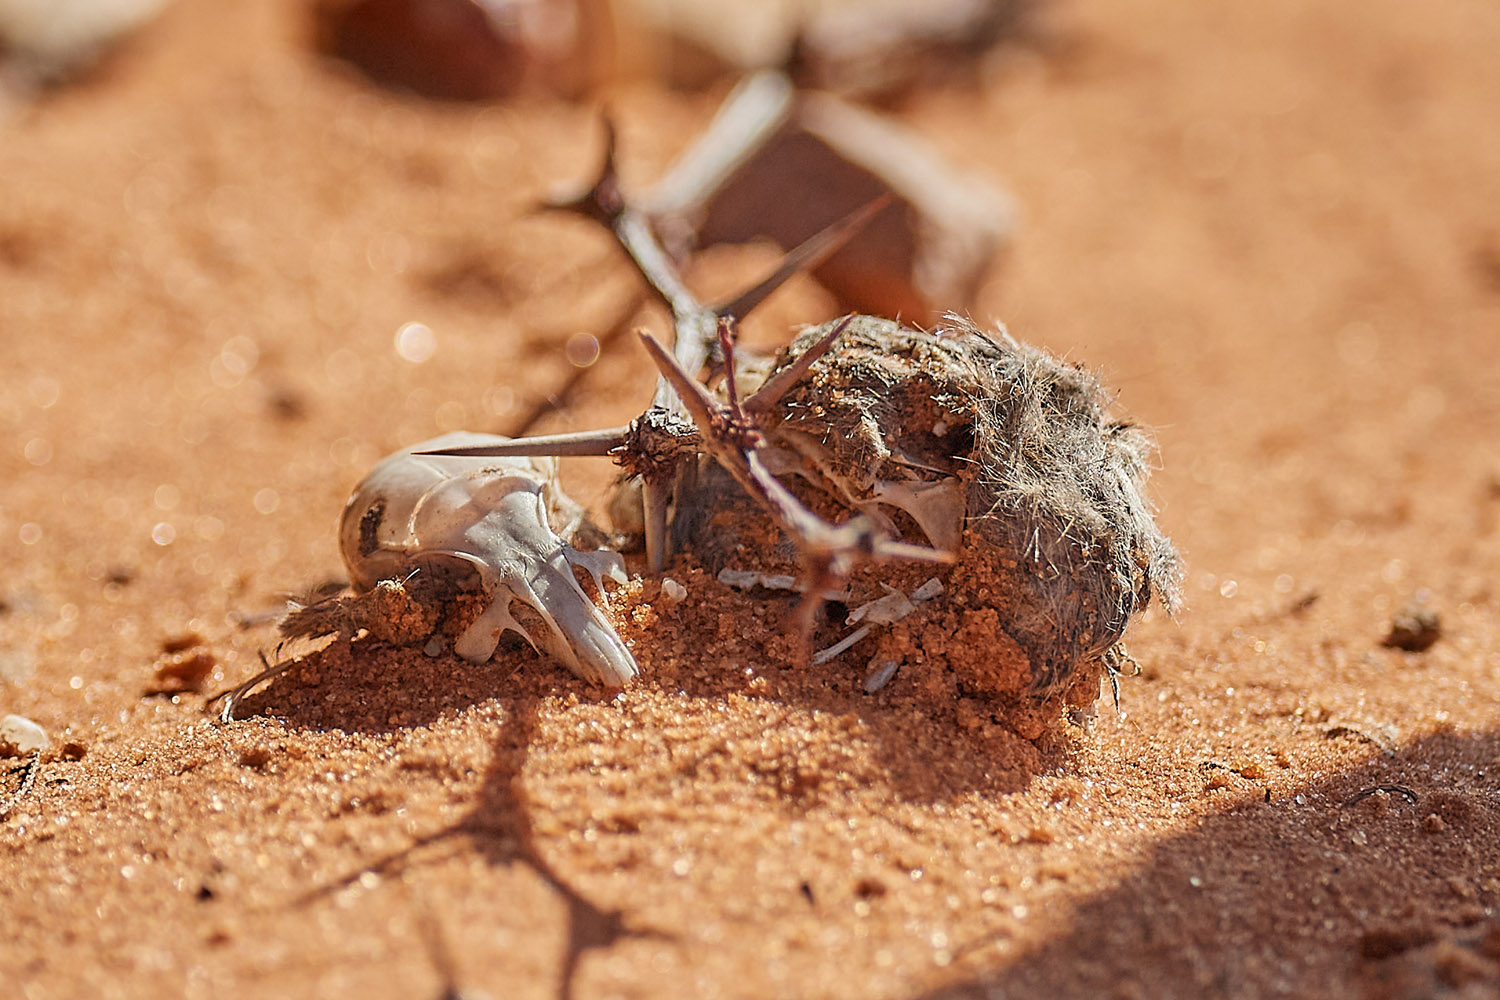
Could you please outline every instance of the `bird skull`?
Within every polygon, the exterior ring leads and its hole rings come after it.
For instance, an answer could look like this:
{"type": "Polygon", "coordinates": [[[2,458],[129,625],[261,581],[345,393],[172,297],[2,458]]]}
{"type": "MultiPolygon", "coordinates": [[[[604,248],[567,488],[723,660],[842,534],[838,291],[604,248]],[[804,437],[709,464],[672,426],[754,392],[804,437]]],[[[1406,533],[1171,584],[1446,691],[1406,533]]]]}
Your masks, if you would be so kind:
{"type": "Polygon", "coordinates": [[[424,451],[504,441],[494,436],[457,431],[387,456],[356,488],[344,508],[340,532],[341,550],[356,589],[367,592],[382,580],[407,577],[414,571],[441,573],[476,572],[488,603],[457,639],[453,650],[472,663],[488,661],[505,630],[518,632],[539,651],[563,661],[579,678],[619,688],[639,671],[633,655],[575,579],[573,569],[580,566],[593,577],[602,597],[604,576],[624,583],[623,559],[615,552],[575,550],[551,525],[558,522],[569,535],[581,512],[556,485],[556,460],[532,458],[475,458],[419,454],[424,451]],[[521,601],[542,620],[525,626],[511,614],[511,601],[521,601]]]}

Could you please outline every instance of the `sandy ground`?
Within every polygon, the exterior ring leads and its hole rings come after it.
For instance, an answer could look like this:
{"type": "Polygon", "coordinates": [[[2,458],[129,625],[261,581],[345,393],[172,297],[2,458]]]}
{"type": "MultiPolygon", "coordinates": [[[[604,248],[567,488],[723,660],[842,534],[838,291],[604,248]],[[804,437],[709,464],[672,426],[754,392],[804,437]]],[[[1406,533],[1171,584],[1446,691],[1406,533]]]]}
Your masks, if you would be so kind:
{"type": "MultiPolygon", "coordinates": [[[[1159,430],[1161,519],[1188,559],[1187,610],[1176,623],[1149,613],[1129,642],[1143,669],[1089,729],[1059,724],[1041,749],[955,718],[898,681],[876,696],[859,694],[857,665],[800,670],[765,652],[783,613],[707,614],[708,581],[680,571],[690,600],[656,612],[645,679],[613,698],[517,647],[483,668],[366,643],[329,649],[248,702],[245,722],[212,725],[203,694],[149,695],[167,646],[210,658],[206,694],[248,677],[277,640],[269,618],[288,593],[343,576],[333,526],[348,489],[382,453],[453,427],[509,432],[569,379],[568,339],[613,325],[638,284],[606,237],[581,222],[527,214],[538,196],[593,169],[599,137],[593,108],[559,103],[443,107],[381,93],[310,56],[291,3],[181,2],[97,80],[54,95],[0,124],[0,710],[35,718],[56,740],[33,788],[0,823],[0,981],[7,996],[469,997],[1480,996],[1500,990],[1500,537],[1500,134],[1500,13],[1492,3],[1133,1],[1071,7],[1056,51],[994,58],[979,88],[925,93],[899,114],[963,166],[988,168],[1025,206],[1025,230],[974,312],[1106,373],[1126,410],[1159,430]],[[1425,653],[1383,647],[1393,617],[1415,602],[1441,615],[1441,638],[1425,653]],[[397,330],[415,321],[433,330],[436,352],[418,364],[395,350],[397,330]]],[[[627,183],[648,183],[709,117],[723,90],[688,96],[642,84],[613,90],[627,183]]],[[[554,431],[628,420],[651,392],[647,360],[622,339],[586,371],[570,405],[539,425],[554,431]]],[[[805,281],[766,307],[761,336],[829,316],[835,305],[805,281]]],[[[567,473],[578,494],[597,497],[608,471],[582,462],[567,473]]],[[[732,261],[698,275],[705,289],[740,280],[732,261]]],[[[20,760],[0,765],[0,799],[21,787],[20,760]]]]}

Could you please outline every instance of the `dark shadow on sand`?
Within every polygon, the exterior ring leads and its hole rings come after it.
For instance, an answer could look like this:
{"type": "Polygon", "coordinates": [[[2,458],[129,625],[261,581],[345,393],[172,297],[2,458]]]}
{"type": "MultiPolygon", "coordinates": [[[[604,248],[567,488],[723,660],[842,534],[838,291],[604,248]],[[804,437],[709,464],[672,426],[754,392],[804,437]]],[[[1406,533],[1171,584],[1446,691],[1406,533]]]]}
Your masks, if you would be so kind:
{"type": "MultiPolygon", "coordinates": [[[[473,807],[463,820],[306,894],[305,902],[324,897],[358,880],[367,871],[389,875],[432,856],[425,849],[441,844],[469,844],[494,865],[524,864],[555,890],[566,906],[565,945],[557,995],[562,1000],[573,997],[575,973],[584,954],[635,936],[666,936],[656,929],[634,924],[625,913],[596,905],[553,868],[536,833],[523,776],[527,759],[539,735],[538,714],[545,697],[572,689],[584,703],[606,700],[613,694],[578,681],[516,642],[506,644],[491,662],[474,665],[447,654],[429,658],[418,650],[362,640],[337,642],[303,656],[301,662],[240,702],[236,717],[272,716],[295,728],[388,735],[428,724],[494,696],[507,707],[506,722],[495,731],[491,765],[473,807]]],[[[788,712],[803,708],[856,716],[872,735],[883,759],[874,765],[899,797],[922,802],[946,800],[977,789],[992,796],[1023,790],[1040,767],[1057,768],[1066,746],[1060,739],[1049,753],[1032,755],[1039,768],[976,772],[971,762],[986,752],[978,738],[955,752],[953,721],[936,717],[953,707],[930,706],[934,717],[914,719],[910,704],[860,692],[857,677],[840,667],[768,669],[775,690],[765,700],[784,705],[788,712]],[[913,733],[913,726],[946,736],[928,741],[913,733]]],[[[747,679],[740,673],[708,671],[673,684],[670,689],[691,698],[723,702],[732,693],[744,693],[747,679]]],[[[790,781],[781,794],[798,810],[810,808],[830,791],[790,781]]],[[[794,772],[802,762],[791,759],[779,763],[794,772]]]]}
{"type": "MultiPolygon", "coordinates": [[[[1494,911],[1500,899],[1500,735],[1490,732],[1474,735],[1440,733],[1359,762],[1290,796],[1266,802],[1247,781],[1237,791],[1252,796],[1183,835],[1154,847],[1145,863],[1115,889],[1079,904],[1070,932],[1018,957],[998,960],[962,981],[921,995],[921,1000],[1118,997],[1192,998],[1380,996],[1405,998],[1437,995],[1475,976],[1492,991],[1500,981],[1494,955],[1462,954],[1452,940],[1483,937],[1481,923],[1490,922],[1489,940],[1500,942],[1494,911]],[[1434,940],[1449,950],[1424,956],[1418,953],[1434,940]]],[[[996,943],[977,939],[959,946],[969,965],[996,943]]]]}

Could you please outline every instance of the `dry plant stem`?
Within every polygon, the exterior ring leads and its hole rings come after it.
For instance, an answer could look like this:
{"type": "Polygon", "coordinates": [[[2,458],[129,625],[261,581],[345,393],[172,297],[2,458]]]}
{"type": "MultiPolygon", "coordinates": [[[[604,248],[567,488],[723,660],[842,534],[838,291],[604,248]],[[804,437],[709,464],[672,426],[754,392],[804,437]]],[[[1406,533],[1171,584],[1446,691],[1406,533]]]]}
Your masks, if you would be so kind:
{"type": "MultiPolygon", "coordinates": [[[[672,311],[674,332],[673,358],[679,371],[696,374],[710,361],[711,348],[724,323],[743,317],[793,275],[816,265],[836,251],[889,202],[889,196],[881,196],[789,252],[772,275],[718,309],[702,306],[686,287],[645,216],[619,201],[618,213],[607,223],[640,272],[672,311]]],[[[671,484],[677,470],[647,469],[642,472],[642,495],[648,565],[652,573],[663,572],[670,554],[668,523],[671,484]]],[[[686,397],[673,392],[664,374],[659,380],[652,406],[679,413],[686,397]]],[[[593,191],[618,192],[611,140],[603,178],[593,191]]],[[[732,366],[722,355],[717,359],[730,374],[729,385],[733,392],[732,366]]]]}
{"type": "Polygon", "coordinates": [[[0,818],[6,816],[21,800],[28,793],[35,783],[38,774],[41,768],[41,751],[35,749],[25,767],[25,773],[20,786],[15,794],[0,802],[0,818]]]}
{"type": "MultiPolygon", "coordinates": [[[[705,365],[718,320],[713,311],[699,304],[682,281],[664,248],[653,232],[646,216],[627,205],[621,192],[615,159],[616,135],[612,122],[605,118],[606,141],[605,156],[598,180],[579,200],[553,206],[577,212],[608,227],[655,292],[672,312],[677,360],[684,369],[697,372],[705,365]]],[[[664,570],[669,554],[668,518],[671,472],[653,469],[642,474],[644,517],[648,566],[653,573],[664,570]]],[[[680,407],[665,380],[659,380],[652,404],[670,412],[680,412],[680,407]]]]}
{"type": "MultiPolygon", "coordinates": [[[[712,310],[701,305],[686,287],[667,253],[653,232],[648,217],[627,205],[621,190],[616,163],[616,132],[611,119],[605,118],[605,154],[598,178],[586,193],[576,199],[551,203],[549,207],[574,212],[609,228],[654,292],[672,312],[675,337],[674,349],[682,367],[695,373],[707,362],[709,346],[717,328],[717,319],[712,310]]],[[[664,381],[659,381],[653,404],[670,409],[677,408],[671,392],[664,381]]]]}
{"type": "Polygon", "coordinates": [[[797,358],[793,363],[764,382],[750,398],[745,401],[744,410],[752,415],[769,412],[785,393],[803,377],[814,363],[828,352],[852,320],[854,316],[850,315],[845,317],[814,345],[797,358]]]}
{"type": "Polygon", "coordinates": [[[240,701],[253,689],[263,683],[280,676],[297,666],[301,662],[296,659],[289,659],[271,666],[263,652],[260,658],[264,669],[225,694],[219,718],[222,723],[231,723],[235,721],[234,712],[240,701]]]}
{"type": "MultiPolygon", "coordinates": [[[[719,318],[712,309],[701,305],[684,286],[645,217],[625,208],[612,227],[617,237],[643,275],[673,311],[674,355],[682,369],[692,372],[700,371],[708,361],[710,348],[717,333],[719,318]]],[[[661,379],[653,400],[653,405],[671,409],[677,408],[676,400],[666,381],[661,379]]]]}
{"type": "MultiPolygon", "coordinates": [[[[820,263],[843,246],[891,200],[888,195],[877,198],[811,238],[786,255],[772,275],[719,308],[705,307],[690,292],[651,226],[649,218],[625,202],[615,163],[616,134],[612,123],[605,118],[605,156],[597,182],[579,198],[551,203],[548,207],[575,212],[609,228],[654,292],[672,312],[674,335],[673,359],[679,372],[697,373],[707,365],[722,321],[740,319],[795,274],[820,263]]],[[[654,434],[663,439],[656,453],[672,452],[671,434],[661,435],[658,425],[671,426],[670,415],[682,415],[685,400],[664,375],[658,381],[651,408],[668,417],[653,421],[651,410],[628,428],[516,441],[501,452],[488,447],[441,452],[471,456],[528,455],[612,455],[629,465],[631,442],[654,434]]],[[[673,483],[691,449],[680,449],[676,461],[641,461],[633,471],[641,476],[648,569],[655,574],[663,571],[670,556],[669,511],[673,483]]]]}

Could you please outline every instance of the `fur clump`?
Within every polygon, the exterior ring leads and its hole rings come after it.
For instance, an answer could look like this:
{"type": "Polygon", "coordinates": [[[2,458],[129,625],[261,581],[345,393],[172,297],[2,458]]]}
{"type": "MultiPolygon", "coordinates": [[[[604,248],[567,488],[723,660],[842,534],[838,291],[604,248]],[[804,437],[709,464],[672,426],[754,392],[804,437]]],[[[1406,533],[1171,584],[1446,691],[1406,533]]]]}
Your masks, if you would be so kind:
{"type": "MultiPolygon", "coordinates": [[[[1083,675],[1114,668],[1118,644],[1130,619],[1156,596],[1170,612],[1176,608],[1180,573],[1176,551],[1156,525],[1145,487],[1156,449],[1147,431],[1110,415],[1110,398],[1095,375],[999,332],[993,336],[951,314],[945,324],[930,333],[872,317],[855,317],[834,347],[783,400],[767,435],[775,446],[796,456],[795,474],[853,510],[876,515],[898,505],[911,519],[890,519],[902,533],[922,541],[917,523],[934,544],[943,512],[936,507],[950,485],[962,496],[960,523],[952,526],[952,537],[962,537],[954,579],[966,581],[968,592],[950,597],[964,608],[994,607],[1004,632],[1018,643],[1030,660],[1029,690],[1044,697],[1067,688],[1083,675]]],[[[777,368],[787,364],[828,332],[825,326],[803,332],[778,359],[777,368]]]]}
{"type": "Polygon", "coordinates": [[[290,601],[288,611],[278,625],[286,640],[311,639],[333,634],[350,639],[365,631],[378,640],[401,645],[410,645],[422,641],[432,634],[439,623],[442,595],[427,593],[432,587],[409,587],[406,579],[381,580],[371,589],[350,595],[338,594],[311,602],[290,601]]]}
{"type": "Polygon", "coordinates": [[[1142,427],[1109,416],[1109,398],[1095,375],[1003,334],[992,340],[966,321],[952,316],[941,334],[958,336],[975,345],[969,356],[971,386],[965,387],[973,419],[972,473],[966,488],[971,527],[1023,570],[1020,582],[1032,602],[1011,612],[1012,630],[1031,639],[1036,683],[1055,685],[1077,662],[1102,656],[1120,640],[1131,617],[1157,596],[1169,612],[1176,611],[1181,567],[1174,547],[1157,526],[1144,488],[1156,452],[1153,439],[1142,427]],[[1036,641],[1045,637],[1051,641],[1039,650],[1036,641]]]}

